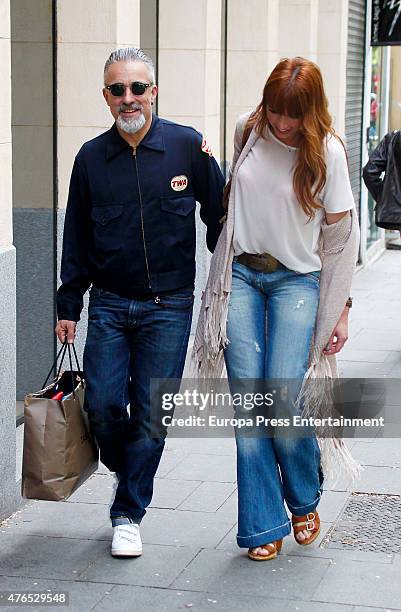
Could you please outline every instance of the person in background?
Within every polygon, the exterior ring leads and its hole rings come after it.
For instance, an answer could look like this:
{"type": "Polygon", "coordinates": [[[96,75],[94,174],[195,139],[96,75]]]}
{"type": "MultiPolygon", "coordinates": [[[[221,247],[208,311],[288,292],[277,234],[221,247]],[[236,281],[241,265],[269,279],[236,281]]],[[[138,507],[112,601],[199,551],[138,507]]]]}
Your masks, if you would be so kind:
{"type": "Polygon", "coordinates": [[[368,162],[363,169],[363,179],[368,190],[377,204],[375,211],[375,222],[378,227],[390,230],[401,230],[401,130],[396,130],[385,135],[377,147],[371,154],[368,162]]]}

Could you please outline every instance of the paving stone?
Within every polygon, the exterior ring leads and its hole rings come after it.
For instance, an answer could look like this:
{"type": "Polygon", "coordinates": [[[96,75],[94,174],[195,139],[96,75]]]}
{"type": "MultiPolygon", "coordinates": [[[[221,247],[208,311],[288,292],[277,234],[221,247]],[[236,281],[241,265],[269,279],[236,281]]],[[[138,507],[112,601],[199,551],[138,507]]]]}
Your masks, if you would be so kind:
{"type": "Polygon", "coordinates": [[[193,547],[175,546],[147,545],[145,553],[140,558],[112,558],[109,554],[109,544],[97,542],[103,546],[101,557],[97,556],[85,572],[80,576],[81,580],[130,585],[168,587],[197,554],[200,549],[193,547]]]}
{"type": "Polygon", "coordinates": [[[179,509],[182,510],[187,510],[209,512],[216,512],[230,496],[235,489],[235,485],[230,483],[210,482],[204,482],[180,504],[179,509]]]}
{"type": "MultiPolygon", "coordinates": [[[[401,553],[398,554],[394,554],[393,557],[393,563],[394,567],[397,567],[401,573],[401,553]]],[[[401,609],[401,606],[400,607],[401,609]]]]}
{"type": "MultiPolygon", "coordinates": [[[[372,287],[359,287],[356,280],[354,280],[352,289],[353,295],[355,302],[360,300],[364,300],[369,298],[374,292],[373,293],[372,287]]],[[[351,317],[352,315],[352,310],[351,312],[351,317]]]]}
{"type": "Polygon", "coordinates": [[[398,362],[393,363],[392,369],[390,371],[390,375],[391,377],[400,378],[401,376],[401,363],[400,361],[396,361],[398,362]]]}
{"type": "MultiPolygon", "coordinates": [[[[401,351],[401,334],[396,334],[391,330],[386,330],[378,329],[376,324],[376,328],[364,329],[357,337],[352,340],[352,348],[369,350],[371,346],[375,346],[375,350],[384,350],[401,351]]],[[[398,303],[396,307],[399,307],[398,303]]]]}
{"type": "Polygon", "coordinates": [[[381,429],[381,433],[379,437],[385,439],[401,439],[401,407],[395,406],[384,407],[385,420],[384,425],[381,429]]]}
{"type": "Polygon", "coordinates": [[[386,350],[371,350],[367,351],[363,349],[356,349],[352,347],[352,338],[351,342],[348,346],[353,348],[344,347],[339,354],[339,361],[365,362],[382,363],[388,359],[391,352],[386,350]]]}
{"type": "Polygon", "coordinates": [[[322,521],[329,522],[333,522],[337,517],[341,511],[344,506],[349,494],[348,492],[338,491],[324,491],[320,502],[317,509],[322,521]]]}
{"type": "Polygon", "coordinates": [[[159,479],[167,476],[179,463],[185,459],[186,455],[185,451],[181,448],[171,448],[167,445],[170,443],[166,443],[166,444],[156,475],[159,479]]]}
{"type": "Polygon", "coordinates": [[[173,590],[163,588],[114,586],[110,593],[103,598],[94,608],[95,612],[105,611],[131,612],[134,610],[141,612],[149,611],[166,612],[173,612],[192,609],[197,612],[201,609],[201,605],[203,594],[198,592],[173,590]]]}
{"type": "Polygon", "coordinates": [[[393,366],[385,362],[359,362],[339,361],[339,374],[341,377],[354,378],[385,378],[390,375],[393,366]]]}
{"type": "MultiPolygon", "coordinates": [[[[195,545],[205,548],[212,548],[218,544],[231,528],[233,523],[219,517],[214,513],[195,512],[153,508],[149,508],[146,515],[141,524],[141,536],[144,543],[149,544],[157,544],[177,546],[195,545]]],[[[110,540],[113,535],[110,524],[104,524],[96,533],[94,537],[98,540],[110,540]]]]}
{"type": "Polygon", "coordinates": [[[92,540],[31,536],[26,534],[16,533],[14,528],[11,532],[0,533],[0,576],[18,576],[42,578],[72,580],[78,579],[81,573],[100,555],[104,553],[105,543],[92,540]]]}
{"type": "Polygon", "coordinates": [[[266,563],[253,563],[246,557],[246,549],[238,552],[233,552],[229,550],[202,550],[171,585],[172,588],[185,588],[210,592],[267,597],[276,597],[280,599],[298,599],[301,592],[304,600],[308,600],[315,591],[327,569],[330,562],[324,559],[298,558],[294,556],[291,563],[286,562],[283,555],[266,563]]]}
{"type": "Polygon", "coordinates": [[[236,450],[235,437],[214,438],[179,438],[167,437],[166,448],[173,450],[181,450],[186,455],[193,453],[205,453],[211,455],[226,455],[235,456],[236,450]]]}
{"type": "Polygon", "coordinates": [[[371,607],[390,608],[399,608],[401,600],[401,585],[399,568],[389,565],[379,566],[374,562],[362,563],[344,560],[336,565],[331,565],[313,595],[312,600],[317,601],[331,602],[371,607]]]}
{"type": "Polygon", "coordinates": [[[69,596],[69,603],[67,608],[60,606],[24,606],[0,607],[1,611],[11,610],[15,611],[16,609],[41,611],[58,610],[68,610],[68,612],[81,612],[92,609],[104,596],[115,587],[111,584],[99,584],[89,583],[67,580],[52,580],[36,578],[4,577],[0,577],[0,591],[44,592],[68,592],[69,596]]]}
{"type": "MultiPolygon", "coordinates": [[[[188,609],[192,609],[197,612],[209,611],[214,612],[237,612],[245,610],[247,612],[259,612],[266,609],[266,599],[259,597],[251,597],[224,595],[213,593],[203,593],[187,590],[177,590],[157,588],[114,586],[110,593],[103,598],[94,608],[94,612],[119,610],[121,612],[132,612],[134,600],[136,610],[156,610],[160,612],[173,612],[188,609]]],[[[293,611],[306,612],[351,612],[351,607],[345,606],[339,607],[334,604],[320,604],[322,603],[296,601],[288,602],[284,600],[269,598],[269,609],[275,612],[289,612],[293,611]]]]}
{"type": "Polygon", "coordinates": [[[341,492],[352,492],[355,485],[355,481],[350,480],[350,479],[342,475],[335,480],[335,481],[327,479],[325,481],[324,487],[326,491],[341,492]]]}
{"type": "Polygon", "coordinates": [[[67,503],[79,503],[102,504],[109,505],[114,497],[115,488],[116,484],[116,480],[111,473],[106,474],[96,473],[89,478],[67,501],[67,503]]]}
{"type": "Polygon", "coordinates": [[[146,519],[143,522],[141,531],[144,541],[152,543],[157,543],[169,545],[178,545],[183,546],[196,544],[199,548],[210,548],[216,546],[218,543],[231,528],[233,523],[219,517],[215,514],[211,513],[200,512],[163,510],[163,509],[149,509],[146,519]]]}
{"type": "MultiPolygon", "coordinates": [[[[389,351],[387,357],[385,361],[388,363],[390,363],[394,366],[396,366],[401,365],[401,351],[389,351]]],[[[401,331],[401,322],[399,322],[399,330],[396,331],[401,331]]]]}
{"type": "Polygon", "coordinates": [[[355,444],[352,451],[354,458],[358,460],[362,465],[395,467],[401,468],[401,441],[398,439],[377,439],[374,444],[368,445],[359,442],[355,444]]]}
{"type": "Polygon", "coordinates": [[[230,550],[239,552],[239,548],[236,542],[237,524],[235,524],[225,536],[221,540],[216,547],[216,549],[230,550]]]}
{"type": "MultiPolygon", "coordinates": [[[[380,313],[380,319],[383,315],[383,318],[388,317],[396,317],[399,312],[399,299],[395,300],[390,300],[380,297],[382,296],[376,298],[369,301],[369,312],[376,315],[376,325],[378,322],[377,314],[380,313]]],[[[359,303],[355,309],[354,315],[357,314],[358,310],[366,313],[367,310],[366,305],[367,304],[359,303]]],[[[377,278],[375,282],[382,284],[381,279],[377,278]]],[[[373,278],[371,282],[374,282],[373,278]]],[[[399,276],[399,270],[398,273],[399,276]]]]}
{"type": "MultiPolygon", "coordinates": [[[[401,332],[401,322],[399,317],[399,313],[394,312],[390,315],[385,312],[386,305],[384,303],[382,306],[383,310],[380,316],[380,330],[391,331],[397,333],[401,332]]],[[[362,328],[367,328],[374,327],[377,323],[377,313],[371,312],[372,313],[367,313],[360,309],[359,308],[359,312],[354,314],[358,317],[358,321],[362,328]]],[[[353,336],[350,336],[349,342],[353,343],[352,342],[353,336]]]]}
{"type": "MultiPolygon", "coordinates": [[[[380,299],[392,302],[401,300],[401,294],[400,283],[387,282],[381,286],[380,291],[380,299]]],[[[388,280],[394,280],[394,277],[390,276],[388,280]]]]}
{"type": "Polygon", "coordinates": [[[302,548],[295,543],[286,542],[286,546],[285,550],[289,557],[295,556],[315,558],[322,558],[330,560],[330,564],[342,563],[343,560],[355,561],[363,563],[376,563],[380,565],[386,564],[389,565],[393,563],[393,554],[379,553],[367,551],[367,552],[358,550],[334,548],[329,548],[325,547],[325,539],[329,532],[327,531],[321,540],[320,545],[313,545],[302,548]]]}
{"type": "Polygon", "coordinates": [[[291,601],[286,601],[271,597],[267,598],[263,597],[230,595],[225,594],[207,593],[196,608],[194,607],[195,610],[215,612],[262,612],[266,611],[271,612],[352,612],[351,606],[339,606],[335,604],[327,604],[319,602],[301,601],[299,599],[291,601]]]}
{"type": "Polygon", "coordinates": [[[390,610],[386,608],[380,608],[376,607],[372,608],[373,607],[357,606],[353,606],[351,612],[393,612],[397,610],[401,610],[401,608],[397,608],[397,609],[393,608],[390,610]]]}
{"type": "Polygon", "coordinates": [[[35,501],[13,517],[7,524],[8,531],[14,527],[15,533],[44,536],[75,538],[94,538],[97,530],[108,521],[108,508],[104,505],[78,503],[35,501]]]}
{"type": "Polygon", "coordinates": [[[197,480],[215,482],[229,482],[234,483],[236,480],[236,464],[231,455],[221,455],[217,463],[215,456],[203,453],[192,453],[187,456],[185,461],[181,463],[169,473],[169,478],[176,479],[197,480]]]}
{"type": "Polygon", "coordinates": [[[384,493],[396,495],[401,495],[401,468],[367,466],[364,470],[360,479],[354,487],[354,492],[361,492],[384,493]]]}
{"type": "Polygon", "coordinates": [[[400,377],[394,376],[392,369],[389,377],[386,381],[384,385],[384,391],[385,395],[383,399],[383,404],[386,406],[392,405],[400,408],[401,402],[401,381],[400,377]]]}
{"type": "Polygon", "coordinates": [[[237,519],[237,510],[238,506],[237,495],[237,490],[235,490],[231,496],[226,500],[222,506],[218,509],[216,514],[220,517],[226,519],[229,523],[230,521],[235,522],[237,519]]]}
{"type": "Polygon", "coordinates": [[[200,485],[199,481],[179,480],[155,478],[154,485],[154,491],[152,501],[150,507],[155,508],[175,509],[187,500],[191,494],[195,495],[200,485]]]}

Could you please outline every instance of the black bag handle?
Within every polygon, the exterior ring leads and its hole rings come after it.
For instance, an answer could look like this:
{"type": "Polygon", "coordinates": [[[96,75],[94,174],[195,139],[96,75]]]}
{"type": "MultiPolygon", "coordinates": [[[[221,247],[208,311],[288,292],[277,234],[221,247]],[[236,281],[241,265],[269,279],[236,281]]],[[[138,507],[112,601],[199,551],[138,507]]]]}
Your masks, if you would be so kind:
{"type": "MultiPolygon", "coordinates": [[[[43,389],[45,388],[53,370],[56,368],[57,362],[62,352],[63,352],[63,355],[61,361],[61,365],[64,359],[66,349],[67,349],[66,345],[63,343],[55,359],[55,361],[52,365],[46,378],[42,386],[42,390],[43,389]]],[[[56,377],[57,378],[58,378],[59,372],[58,370],[56,377]]]]}
{"type": "MultiPolygon", "coordinates": [[[[75,401],[75,383],[73,370],[71,354],[71,347],[69,343],[67,343],[68,352],[70,369],[72,384],[72,393],[75,401]]],[[[75,352],[75,356],[76,358],[76,354],[75,352]]]]}
{"type": "MultiPolygon", "coordinates": [[[[72,362],[71,353],[71,345],[65,340],[56,356],[55,361],[51,367],[45,381],[42,386],[42,389],[45,388],[48,381],[52,372],[57,366],[57,362],[61,354],[61,358],[59,366],[57,370],[56,379],[59,377],[64,360],[68,348],[70,368],[72,378],[73,382],[72,388],[74,389],[74,383],[72,362]]],[[[75,346],[72,342],[73,351],[78,371],[81,371],[80,365],[78,359],[76,351],[75,346]]]]}

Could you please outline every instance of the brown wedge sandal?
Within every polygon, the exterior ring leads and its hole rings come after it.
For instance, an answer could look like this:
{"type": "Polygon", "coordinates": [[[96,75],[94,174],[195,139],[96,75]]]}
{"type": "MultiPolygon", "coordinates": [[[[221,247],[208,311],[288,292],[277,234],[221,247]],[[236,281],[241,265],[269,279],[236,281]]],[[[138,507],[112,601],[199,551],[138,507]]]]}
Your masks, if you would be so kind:
{"type": "Polygon", "coordinates": [[[248,549],[248,556],[251,560],[258,561],[265,561],[270,560],[276,558],[278,553],[281,551],[283,539],[282,539],[263,545],[253,548],[248,549]],[[255,552],[259,549],[263,549],[268,551],[269,555],[260,555],[255,552]]]}
{"type": "Polygon", "coordinates": [[[318,513],[315,511],[303,516],[298,516],[292,515],[292,523],[294,534],[295,539],[298,544],[303,545],[308,545],[313,543],[319,535],[320,531],[320,519],[318,513]],[[297,534],[305,530],[310,534],[309,538],[301,541],[297,539],[297,534]]]}

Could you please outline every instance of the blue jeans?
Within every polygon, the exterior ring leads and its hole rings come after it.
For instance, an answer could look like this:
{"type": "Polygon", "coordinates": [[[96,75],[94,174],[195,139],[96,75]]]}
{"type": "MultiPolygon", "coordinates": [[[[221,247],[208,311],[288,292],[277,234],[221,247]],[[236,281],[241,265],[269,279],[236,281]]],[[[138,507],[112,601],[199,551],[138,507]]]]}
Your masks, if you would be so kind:
{"type": "MultiPolygon", "coordinates": [[[[239,263],[234,260],[232,290],[229,308],[227,334],[230,342],[225,350],[225,359],[229,380],[245,378],[260,379],[299,379],[299,384],[290,385],[292,394],[288,401],[294,402],[308,365],[308,355],[316,318],[319,296],[319,272],[301,274],[284,268],[271,273],[258,272],[239,263]]],[[[280,539],[291,532],[291,524],[285,509],[284,500],[291,513],[299,516],[314,511],[320,499],[323,479],[320,467],[320,451],[315,437],[245,437],[236,431],[238,490],[238,529],[237,542],[240,547],[255,547],[280,539]]]]}
{"type": "Polygon", "coordinates": [[[115,498],[109,511],[113,526],[125,522],[140,522],[151,500],[153,492],[153,481],[164,447],[164,438],[154,438],[151,434],[150,393],[150,382],[152,378],[181,378],[184,366],[191,324],[193,304],[193,288],[189,287],[145,300],[123,298],[115,294],[93,287],[90,294],[88,330],[84,355],[84,371],[86,380],[85,405],[92,431],[99,444],[101,461],[111,470],[117,473],[118,481],[115,498]],[[130,407],[129,415],[127,409],[128,403],[130,407]]]}

